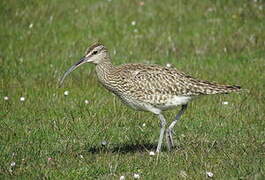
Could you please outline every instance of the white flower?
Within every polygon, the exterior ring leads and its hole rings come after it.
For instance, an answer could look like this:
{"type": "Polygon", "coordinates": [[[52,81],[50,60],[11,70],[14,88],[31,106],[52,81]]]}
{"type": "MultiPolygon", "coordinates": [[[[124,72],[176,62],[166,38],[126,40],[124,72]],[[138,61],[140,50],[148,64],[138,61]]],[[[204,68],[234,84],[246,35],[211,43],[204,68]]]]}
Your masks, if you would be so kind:
{"type": "Polygon", "coordinates": [[[10,166],[13,167],[17,164],[15,162],[11,162],[10,166]]]}
{"type": "Polygon", "coordinates": [[[222,104],[224,105],[228,105],[230,103],[226,101],[223,101],[222,104]]]}
{"type": "Polygon", "coordinates": [[[69,94],[69,91],[65,91],[64,94],[66,96],[70,95],[69,94]]]}
{"type": "Polygon", "coordinates": [[[101,143],[102,146],[106,146],[108,144],[107,141],[103,140],[101,143]]]}
{"type": "Polygon", "coordinates": [[[25,101],[25,97],[21,96],[23,97],[20,97],[20,101],[22,102],[25,101]]]}
{"type": "Polygon", "coordinates": [[[207,176],[211,178],[212,176],[213,178],[213,173],[211,172],[206,171],[207,176]]]}
{"type": "Polygon", "coordinates": [[[169,62],[168,64],[167,62],[166,67],[170,67],[169,68],[172,66],[169,62]]]}
{"type": "Polygon", "coordinates": [[[10,97],[6,96],[4,98],[5,101],[9,100],[9,98],[10,97]]]}
{"type": "Polygon", "coordinates": [[[151,151],[149,153],[150,156],[154,156],[155,154],[155,152],[151,151]]]}
{"type": "Polygon", "coordinates": [[[132,21],[131,24],[133,26],[137,25],[136,24],[136,21],[132,21]]]}
{"type": "Polygon", "coordinates": [[[140,175],[136,173],[135,172],[133,176],[135,180],[136,179],[139,179],[140,177],[140,175]]]}
{"type": "Polygon", "coordinates": [[[181,176],[185,178],[187,177],[187,175],[186,171],[182,170],[181,169],[180,174],[181,176]]]}
{"type": "Polygon", "coordinates": [[[145,127],[147,125],[144,123],[143,122],[142,127],[145,127]]]}
{"type": "Polygon", "coordinates": [[[125,176],[121,175],[123,176],[120,176],[120,180],[125,180],[125,176]]]}
{"type": "Polygon", "coordinates": [[[80,155],[80,158],[83,159],[84,158],[83,155],[80,155]]]}
{"type": "Polygon", "coordinates": [[[33,23],[32,22],[29,26],[29,28],[32,28],[33,27],[33,23]]]}
{"type": "Polygon", "coordinates": [[[54,21],[53,20],[53,16],[50,16],[49,19],[50,22],[54,21]]]}
{"type": "Polygon", "coordinates": [[[90,102],[87,100],[85,100],[85,104],[88,104],[90,102]]]}

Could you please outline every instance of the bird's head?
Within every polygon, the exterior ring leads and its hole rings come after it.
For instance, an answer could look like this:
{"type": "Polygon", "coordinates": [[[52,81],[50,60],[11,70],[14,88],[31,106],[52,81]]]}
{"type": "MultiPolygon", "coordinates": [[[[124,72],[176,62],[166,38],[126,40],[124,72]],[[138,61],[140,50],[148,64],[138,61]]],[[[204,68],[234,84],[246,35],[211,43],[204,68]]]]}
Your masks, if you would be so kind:
{"type": "Polygon", "coordinates": [[[88,47],[85,53],[85,57],[84,55],[77,64],[80,63],[82,64],[88,62],[95,64],[99,64],[110,60],[107,48],[103,45],[99,43],[96,43],[88,47]]]}
{"type": "Polygon", "coordinates": [[[83,64],[88,63],[92,63],[97,65],[98,64],[110,61],[109,53],[108,52],[107,48],[103,45],[99,43],[96,43],[92,45],[87,49],[85,54],[80,60],[67,70],[63,76],[60,81],[60,86],[61,86],[66,76],[76,69],[78,67],[82,65],[83,64]]]}

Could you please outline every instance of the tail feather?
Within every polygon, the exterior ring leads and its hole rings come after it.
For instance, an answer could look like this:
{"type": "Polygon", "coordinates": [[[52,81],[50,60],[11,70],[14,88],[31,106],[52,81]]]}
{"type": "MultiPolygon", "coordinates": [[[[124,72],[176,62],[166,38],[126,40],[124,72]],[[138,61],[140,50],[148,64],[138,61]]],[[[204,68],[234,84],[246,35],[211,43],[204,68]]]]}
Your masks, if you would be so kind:
{"type": "Polygon", "coordinates": [[[226,85],[224,89],[223,90],[223,91],[228,93],[231,92],[237,92],[241,90],[241,86],[235,85],[226,85]]]}
{"type": "Polygon", "coordinates": [[[193,82],[196,87],[197,90],[196,90],[198,94],[204,94],[208,95],[213,94],[227,94],[233,92],[238,92],[242,90],[240,86],[236,85],[224,85],[216,83],[203,80],[197,80],[193,82]]]}
{"type": "Polygon", "coordinates": [[[187,92],[189,93],[187,94],[198,95],[202,95],[221,94],[227,94],[233,92],[237,92],[242,91],[241,86],[235,85],[225,85],[217,83],[204,80],[201,80],[193,78],[190,76],[186,76],[187,80],[185,83],[188,88],[187,92]]]}
{"type": "Polygon", "coordinates": [[[233,92],[237,92],[241,91],[241,87],[237,85],[225,85],[213,84],[209,86],[207,87],[209,88],[205,88],[204,93],[207,94],[227,94],[233,92]]]}

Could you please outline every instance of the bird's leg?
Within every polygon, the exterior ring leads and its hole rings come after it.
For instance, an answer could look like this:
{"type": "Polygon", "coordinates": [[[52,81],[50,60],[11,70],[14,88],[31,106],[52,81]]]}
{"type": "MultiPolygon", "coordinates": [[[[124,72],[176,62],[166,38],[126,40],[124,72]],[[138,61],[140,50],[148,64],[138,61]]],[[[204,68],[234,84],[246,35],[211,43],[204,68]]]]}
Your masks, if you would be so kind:
{"type": "Polygon", "coordinates": [[[173,140],[172,131],[175,125],[181,116],[187,108],[187,104],[183,105],[182,105],[181,109],[176,116],[175,119],[170,125],[167,129],[166,131],[166,135],[167,145],[170,152],[174,146],[173,140]]]}
{"type": "Polygon", "coordinates": [[[161,150],[161,147],[162,143],[165,130],[166,122],[166,121],[163,115],[162,114],[158,114],[158,118],[159,116],[161,126],[159,139],[156,151],[158,154],[161,150]]]}

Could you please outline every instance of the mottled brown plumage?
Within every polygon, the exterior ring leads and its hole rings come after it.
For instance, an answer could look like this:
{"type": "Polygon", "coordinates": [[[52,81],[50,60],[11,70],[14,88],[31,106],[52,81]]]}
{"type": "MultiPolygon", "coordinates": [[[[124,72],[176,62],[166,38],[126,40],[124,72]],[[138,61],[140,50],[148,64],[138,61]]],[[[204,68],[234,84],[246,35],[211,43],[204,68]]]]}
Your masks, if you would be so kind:
{"type": "Polygon", "coordinates": [[[156,65],[132,64],[127,64],[115,67],[110,62],[97,65],[96,70],[98,76],[100,81],[105,87],[113,92],[119,96],[122,95],[127,95],[147,103],[152,103],[150,104],[157,105],[162,104],[167,102],[167,100],[173,96],[188,96],[192,97],[201,95],[218,94],[222,94],[237,91],[241,88],[238,86],[234,86],[222,85],[201,80],[196,79],[181,72],[175,69],[156,65]]]}
{"type": "Polygon", "coordinates": [[[241,87],[237,86],[223,85],[202,80],[197,79],[190,76],[173,68],[166,67],[155,65],[133,64],[128,64],[117,66],[112,65],[108,50],[101,44],[94,44],[88,48],[84,57],[67,71],[63,77],[61,83],[69,73],[79,66],[87,62],[95,63],[96,67],[96,72],[99,80],[105,88],[117,95],[124,103],[137,110],[143,110],[152,112],[157,115],[161,121],[161,128],[157,152],[160,152],[166,122],[162,114],[163,111],[177,106],[182,104],[182,109],[177,115],[175,120],[171,124],[167,130],[167,141],[169,149],[173,148],[172,130],[177,121],[185,110],[189,101],[196,96],[215,94],[222,94],[239,91],[241,87]]]}

